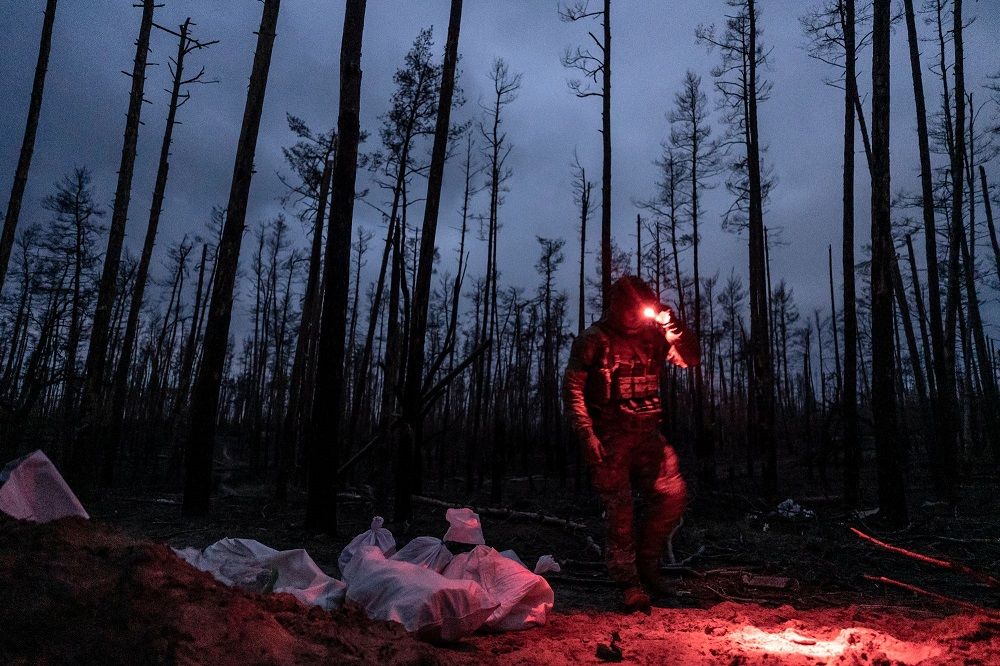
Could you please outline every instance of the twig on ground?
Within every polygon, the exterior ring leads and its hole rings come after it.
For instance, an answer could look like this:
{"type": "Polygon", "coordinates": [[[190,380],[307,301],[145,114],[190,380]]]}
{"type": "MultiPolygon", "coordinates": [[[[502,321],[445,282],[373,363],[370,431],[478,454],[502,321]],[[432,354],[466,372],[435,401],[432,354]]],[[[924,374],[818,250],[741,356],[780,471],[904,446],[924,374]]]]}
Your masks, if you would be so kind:
{"type": "Polygon", "coordinates": [[[950,597],[910,584],[883,576],[872,576],[864,573],[864,579],[898,587],[917,594],[923,595],[941,602],[953,605],[978,612],[995,617],[1000,617],[1000,612],[982,607],[972,603],[950,597]]]}
{"type": "MultiPolygon", "coordinates": [[[[549,515],[539,512],[516,511],[511,509],[494,507],[469,507],[479,515],[509,520],[535,522],[571,530],[586,530],[587,526],[582,523],[549,515]]],[[[413,502],[422,504],[446,508],[463,508],[468,505],[458,504],[424,496],[413,496],[413,502]]]]}
{"type": "Polygon", "coordinates": [[[886,543],[866,534],[854,527],[848,528],[857,536],[891,552],[905,556],[930,565],[954,571],[968,576],[990,587],[1000,587],[1000,580],[962,564],[929,556],[886,543]]]}

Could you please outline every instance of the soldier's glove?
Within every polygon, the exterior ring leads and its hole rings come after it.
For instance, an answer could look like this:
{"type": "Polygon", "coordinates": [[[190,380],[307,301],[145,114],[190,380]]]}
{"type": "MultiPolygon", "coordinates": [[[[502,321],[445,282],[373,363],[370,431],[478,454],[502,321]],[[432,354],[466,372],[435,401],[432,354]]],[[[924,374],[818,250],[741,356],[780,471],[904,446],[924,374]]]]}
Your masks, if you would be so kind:
{"type": "Polygon", "coordinates": [[[599,438],[595,435],[592,432],[585,443],[583,452],[585,460],[589,465],[601,465],[604,460],[604,448],[599,438]]]}

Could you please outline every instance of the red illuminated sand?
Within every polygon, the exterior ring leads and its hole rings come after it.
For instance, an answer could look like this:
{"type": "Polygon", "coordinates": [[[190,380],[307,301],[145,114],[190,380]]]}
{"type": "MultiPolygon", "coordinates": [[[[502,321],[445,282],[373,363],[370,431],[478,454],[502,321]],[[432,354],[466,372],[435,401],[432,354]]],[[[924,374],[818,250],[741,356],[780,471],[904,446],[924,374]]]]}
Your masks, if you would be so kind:
{"type": "Polygon", "coordinates": [[[726,602],[709,609],[654,609],[651,616],[582,613],[556,616],[545,629],[515,635],[476,637],[470,641],[485,652],[501,656],[504,663],[527,664],[598,663],[595,655],[598,643],[609,643],[611,633],[617,630],[626,664],[904,664],[995,663],[993,655],[1000,654],[1000,625],[983,616],[959,615],[936,619],[921,611],[903,608],[875,609],[853,607],[799,611],[787,606],[771,610],[757,605],[726,602]]]}
{"type": "Polygon", "coordinates": [[[165,545],[133,539],[118,530],[75,518],[39,526],[0,518],[0,590],[5,591],[0,616],[0,663],[180,663],[299,664],[304,663],[539,664],[596,663],[597,644],[610,642],[612,632],[619,632],[625,664],[992,664],[1000,650],[1000,622],[969,613],[940,618],[915,609],[854,607],[800,611],[787,606],[771,610],[754,604],[723,603],[707,609],[654,609],[651,616],[599,612],[553,613],[547,626],[522,632],[473,636],[457,646],[431,646],[406,635],[398,625],[370,622],[357,611],[326,612],[303,606],[288,595],[257,596],[225,587],[175,557],[165,545]]]}

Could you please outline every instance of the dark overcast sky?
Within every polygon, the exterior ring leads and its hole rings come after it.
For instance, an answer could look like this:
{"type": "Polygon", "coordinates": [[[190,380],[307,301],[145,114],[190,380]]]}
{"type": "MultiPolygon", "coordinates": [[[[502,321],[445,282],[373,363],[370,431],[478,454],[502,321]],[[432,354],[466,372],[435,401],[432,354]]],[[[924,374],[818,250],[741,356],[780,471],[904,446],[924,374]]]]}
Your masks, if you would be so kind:
{"type": "MultiPolygon", "coordinates": [[[[513,176],[501,215],[500,259],[504,282],[534,287],[535,235],[567,238],[567,259],[561,278],[568,290],[574,285],[576,222],[568,167],[575,147],[596,181],[600,170],[600,101],[574,98],[565,85],[571,75],[559,63],[563,48],[586,40],[584,25],[560,23],[554,0],[466,0],[461,34],[462,82],[469,102],[456,114],[461,121],[478,113],[492,59],[501,55],[523,78],[523,89],[507,114],[513,176]]],[[[815,4],[812,0],[759,0],[765,41],[773,48],[773,96],[761,109],[761,134],[778,182],[764,223],[783,229],[784,246],[772,249],[772,278],[788,280],[805,315],[815,306],[827,307],[826,247],[840,243],[841,93],[821,82],[830,68],[807,57],[798,17],[815,4]]],[[[130,80],[120,70],[130,70],[140,13],[129,0],[60,0],[40,128],[21,224],[44,219],[38,203],[61,174],[80,164],[93,169],[98,198],[111,206],[130,80]]],[[[718,58],[694,42],[695,26],[722,21],[723,0],[617,1],[613,3],[613,228],[620,245],[634,247],[635,202],[652,196],[657,175],[653,163],[669,130],[665,114],[687,68],[699,73],[712,100],[710,69],[718,58]]],[[[222,43],[190,57],[190,66],[203,65],[220,84],[194,88],[192,101],[181,110],[158,248],[201,230],[212,206],[226,202],[260,11],[256,0],[164,0],[155,21],[173,27],[192,16],[197,37],[222,43]]],[[[280,212],[282,146],[291,143],[285,112],[302,116],[313,128],[332,128],[337,116],[338,62],[344,3],[326,0],[283,0],[259,142],[248,220],[251,224],[280,212]]],[[[393,90],[392,75],[419,29],[433,24],[440,53],[447,25],[448,1],[369,0],[363,49],[362,127],[375,131],[393,90]]],[[[0,27],[8,45],[0,64],[4,100],[0,121],[0,190],[6,198],[19,149],[36,53],[44,0],[2,0],[0,27]]],[[[166,106],[167,69],[162,65],[150,68],[133,190],[127,244],[136,249],[145,228],[166,106]]],[[[915,125],[905,33],[901,25],[892,38],[892,148],[893,190],[917,188],[915,125]]],[[[720,229],[719,219],[730,203],[721,184],[705,198],[702,274],[746,272],[746,241],[720,229]]],[[[1000,30],[1000,0],[982,0],[965,4],[978,21],[966,33],[967,87],[977,91],[999,67],[996,46],[1000,30]]],[[[447,173],[438,242],[452,266],[460,190],[457,158],[447,173]]],[[[861,153],[858,160],[857,233],[859,251],[868,234],[868,180],[861,153]]],[[[154,29],[151,60],[164,64],[176,47],[172,37],[154,29]]],[[[359,203],[354,224],[382,232],[377,213],[359,203]]],[[[862,92],[870,88],[869,52],[859,62],[862,92]]],[[[940,104],[935,80],[926,79],[929,105],[940,104]]],[[[473,270],[482,265],[483,247],[475,247],[473,270]]],[[[594,215],[590,237],[596,240],[599,215],[594,215]]],[[[925,45],[924,62],[936,52],[934,45],[925,45]]],[[[994,183],[1000,179],[1000,169],[991,168],[994,183]]]]}

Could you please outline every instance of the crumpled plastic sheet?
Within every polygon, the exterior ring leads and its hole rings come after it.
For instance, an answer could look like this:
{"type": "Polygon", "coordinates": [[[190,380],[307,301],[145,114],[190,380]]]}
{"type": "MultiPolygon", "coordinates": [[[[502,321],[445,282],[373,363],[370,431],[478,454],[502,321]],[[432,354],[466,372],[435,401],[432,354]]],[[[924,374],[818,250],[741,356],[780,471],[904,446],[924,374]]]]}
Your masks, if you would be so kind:
{"type": "Polygon", "coordinates": [[[306,605],[315,605],[327,610],[339,608],[344,601],[346,590],[344,583],[325,574],[303,549],[279,551],[252,539],[225,538],[200,551],[194,548],[175,549],[175,553],[194,567],[212,574],[215,579],[227,585],[258,593],[289,593],[306,605]]]}

